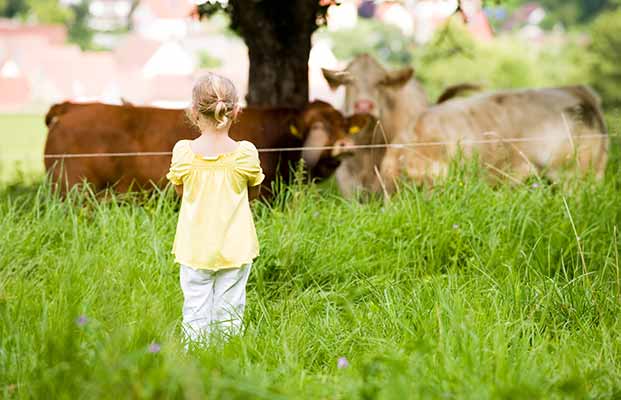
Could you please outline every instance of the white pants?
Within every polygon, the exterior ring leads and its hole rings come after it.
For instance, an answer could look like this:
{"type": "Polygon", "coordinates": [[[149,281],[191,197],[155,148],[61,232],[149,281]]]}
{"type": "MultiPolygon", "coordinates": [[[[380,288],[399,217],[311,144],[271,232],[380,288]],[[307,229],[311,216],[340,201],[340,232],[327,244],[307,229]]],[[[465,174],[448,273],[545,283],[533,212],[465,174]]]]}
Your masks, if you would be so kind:
{"type": "Polygon", "coordinates": [[[208,339],[209,335],[216,331],[228,335],[238,334],[241,327],[245,304],[246,290],[246,285],[252,264],[250,263],[238,268],[214,271],[204,270],[197,270],[184,265],[180,265],[180,282],[184,297],[183,312],[183,330],[188,341],[196,341],[202,339],[208,339]]]}

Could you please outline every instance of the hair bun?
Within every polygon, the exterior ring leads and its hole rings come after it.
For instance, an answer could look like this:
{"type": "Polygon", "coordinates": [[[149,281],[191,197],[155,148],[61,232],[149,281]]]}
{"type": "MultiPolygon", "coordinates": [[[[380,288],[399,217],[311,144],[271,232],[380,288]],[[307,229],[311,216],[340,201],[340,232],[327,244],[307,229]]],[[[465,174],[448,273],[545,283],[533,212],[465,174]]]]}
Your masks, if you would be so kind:
{"type": "MultiPolygon", "coordinates": [[[[236,104],[239,100],[234,85],[229,79],[210,73],[209,73],[196,82],[193,89],[192,108],[192,113],[201,115],[214,123],[216,127],[221,128],[229,124],[237,116],[237,109],[236,104]]],[[[195,122],[199,119],[193,119],[195,122]]]]}

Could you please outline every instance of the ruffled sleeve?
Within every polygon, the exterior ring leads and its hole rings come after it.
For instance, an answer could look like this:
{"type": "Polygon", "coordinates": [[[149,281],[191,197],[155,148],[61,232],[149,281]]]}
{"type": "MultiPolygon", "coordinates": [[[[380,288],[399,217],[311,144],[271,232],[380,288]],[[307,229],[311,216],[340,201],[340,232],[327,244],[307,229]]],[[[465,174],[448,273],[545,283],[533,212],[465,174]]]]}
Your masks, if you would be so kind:
{"type": "Polygon", "coordinates": [[[183,178],[187,175],[191,168],[191,152],[189,148],[189,145],[185,139],[176,143],[173,149],[171,165],[166,177],[172,184],[177,185],[183,184],[183,178]]]}
{"type": "Polygon", "coordinates": [[[252,143],[245,141],[241,144],[242,148],[238,159],[237,172],[247,180],[249,186],[254,186],[258,185],[263,181],[265,177],[261,168],[257,149],[252,143]]]}

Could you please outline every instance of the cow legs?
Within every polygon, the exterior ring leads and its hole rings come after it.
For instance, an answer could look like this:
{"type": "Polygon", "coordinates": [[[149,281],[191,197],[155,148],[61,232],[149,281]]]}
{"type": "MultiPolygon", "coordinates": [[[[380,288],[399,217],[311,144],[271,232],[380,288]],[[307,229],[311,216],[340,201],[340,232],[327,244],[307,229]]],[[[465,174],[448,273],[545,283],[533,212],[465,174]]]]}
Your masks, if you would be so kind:
{"type": "Polygon", "coordinates": [[[351,199],[355,196],[356,189],[361,187],[361,182],[356,178],[355,174],[350,173],[345,162],[336,170],[335,176],[341,195],[347,199],[351,199]]]}
{"type": "Polygon", "coordinates": [[[397,184],[397,179],[401,176],[403,162],[406,157],[405,150],[400,148],[388,148],[381,163],[380,170],[380,176],[384,183],[386,191],[390,194],[394,192],[397,184]]]}
{"type": "Polygon", "coordinates": [[[64,196],[74,186],[78,187],[85,183],[85,181],[92,185],[96,190],[99,186],[99,180],[89,162],[81,159],[60,159],[54,162],[49,172],[49,176],[53,189],[64,196]]]}

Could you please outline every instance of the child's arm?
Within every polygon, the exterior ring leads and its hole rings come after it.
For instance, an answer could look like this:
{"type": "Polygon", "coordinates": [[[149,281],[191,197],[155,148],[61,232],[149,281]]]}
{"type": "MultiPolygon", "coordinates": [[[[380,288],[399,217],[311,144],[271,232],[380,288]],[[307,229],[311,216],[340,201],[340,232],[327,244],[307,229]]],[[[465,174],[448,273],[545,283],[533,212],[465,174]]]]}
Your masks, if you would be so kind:
{"type": "Polygon", "coordinates": [[[189,148],[187,141],[183,140],[176,143],[174,147],[172,153],[171,165],[166,177],[173,185],[177,194],[182,198],[183,188],[183,179],[187,174],[191,167],[191,162],[192,154],[189,148]]]}

